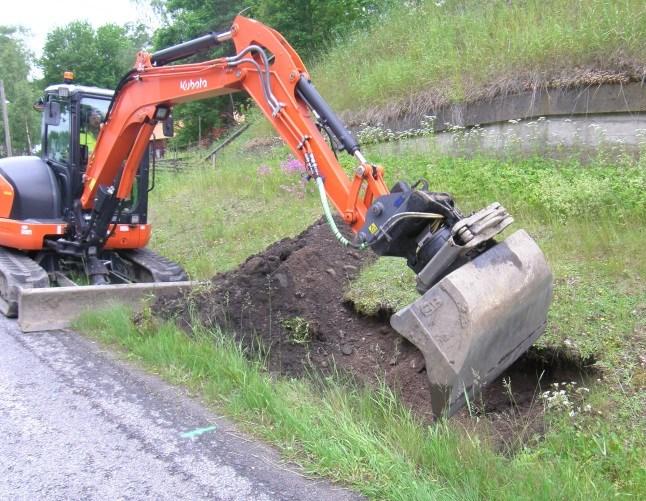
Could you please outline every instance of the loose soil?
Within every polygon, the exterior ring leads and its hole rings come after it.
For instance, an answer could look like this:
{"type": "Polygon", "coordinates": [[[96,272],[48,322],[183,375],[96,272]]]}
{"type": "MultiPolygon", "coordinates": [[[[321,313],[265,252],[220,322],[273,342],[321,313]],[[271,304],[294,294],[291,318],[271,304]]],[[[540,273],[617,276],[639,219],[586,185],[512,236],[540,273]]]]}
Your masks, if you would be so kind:
{"type": "MultiPolygon", "coordinates": [[[[373,255],[342,247],[323,221],[318,221],[298,236],[277,241],[263,252],[250,257],[238,269],[214,276],[208,285],[191,294],[190,298],[179,297],[158,302],[154,309],[163,316],[175,318],[187,328],[196,320],[208,327],[219,325],[235,335],[248,351],[264,350],[270,372],[298,376],[310,372],[339,370],[366,384],[385,381],[418,416],[427,421],[432,420],[429,385],[422,356],[418,349],[390,328],[386,312],[375,318],[360,315],[344,297],[344,291],[349,281],[357,276],[361,267],[375,259],[373,255]]],[[[581,380],[580,362],[562,358],[551,352],[532,350],[509,368],[497,381],[486,386],[472,404],[471,413],[486,416],[498,436],[495,441],[502,443],[517,435],[518,425],[528,432],[540,432],[541,419],[533,419],[542,413],[542,405],[538,400],[538,393],[554,382],[581,380]],[[502,383],[503,379],[511,381],[511,396],[502,383]]],[[[473,421],[465,408],[456,417],[467,425],[473,421]]]]}

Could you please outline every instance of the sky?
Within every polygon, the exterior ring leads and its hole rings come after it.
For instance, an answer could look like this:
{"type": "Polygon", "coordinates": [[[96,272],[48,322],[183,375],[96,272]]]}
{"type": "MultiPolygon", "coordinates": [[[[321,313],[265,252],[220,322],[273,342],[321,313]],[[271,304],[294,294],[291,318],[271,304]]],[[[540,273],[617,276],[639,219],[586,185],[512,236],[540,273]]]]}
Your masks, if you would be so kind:
{"type": "Polygon", "coordinates": [[[130,22],[141,22],[153,29],[158,26],[158,21],[148,5],[148,1],[124,0],[64,0],[60,1],[28,0],[4,0],[0,9],[0,25],[20,25],[31,30],[31,35],[25,37],[26,45],[37,57],[41,56],[47,33],[58,27],[64,26],[75,20],[86,20],[95,28],[108,23],[123,24],[130,22]]]}

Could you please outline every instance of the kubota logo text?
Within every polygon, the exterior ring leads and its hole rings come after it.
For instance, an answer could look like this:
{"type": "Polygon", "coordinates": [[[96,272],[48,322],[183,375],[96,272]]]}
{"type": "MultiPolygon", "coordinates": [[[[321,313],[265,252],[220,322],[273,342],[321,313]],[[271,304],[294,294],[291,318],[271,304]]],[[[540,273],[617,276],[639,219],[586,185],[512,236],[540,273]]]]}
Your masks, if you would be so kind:
{"type": "Polygon", "coordinates": [[[202,89],[207,87],[207,83],[206,79],[201,78],[196,80],[184,80],[180,81],[179,85],[181,90],[185,91],[202,89]]]}

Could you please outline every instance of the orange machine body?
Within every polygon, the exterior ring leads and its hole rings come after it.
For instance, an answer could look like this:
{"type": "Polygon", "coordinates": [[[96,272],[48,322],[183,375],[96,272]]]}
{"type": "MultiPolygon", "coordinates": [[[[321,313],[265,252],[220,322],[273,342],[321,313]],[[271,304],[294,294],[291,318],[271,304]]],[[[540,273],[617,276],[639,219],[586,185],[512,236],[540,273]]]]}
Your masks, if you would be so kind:
{"type": "MultiPolygon", "coordinates": [[[[0,174],[0,245],[24,251],[34,251],[43,249],[46,237],[52,238],[65,235],[68,224],[63,220],[49,220],[41,221],[34,219],[17,220],[10,217],[16,196],[15,191],[11,183],[0,174]]],[[[145,247],[150,239],[151,233],[151,224],[115,224],[110,227],[110,236],[105,244],[105,249],[129,249],[145,247]]]]}
{"type": "MultiPolygon", "coordinates": [[[[35,251],[44,249],[44,239],[64,235],[68,225],[64,221],[56,222],[38,222],[30,220],[18,221],[0,217],[0,242],[2,246],[25,251],[35,251]]],[[[145,247],[149,242],[152,228],[150,224],[119,224],[111,226],[111,233],[104,248],[108,250],[115,249],[133,249],[145,247]]]]}

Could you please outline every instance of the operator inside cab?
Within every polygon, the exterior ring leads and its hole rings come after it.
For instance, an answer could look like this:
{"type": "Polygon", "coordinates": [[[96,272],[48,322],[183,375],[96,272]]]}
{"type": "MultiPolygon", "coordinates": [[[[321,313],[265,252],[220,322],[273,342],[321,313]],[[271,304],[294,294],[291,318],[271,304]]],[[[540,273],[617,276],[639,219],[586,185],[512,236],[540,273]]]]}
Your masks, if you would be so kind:
{"type": "Polygon", "coordinates": [[[79,144],[87,147],[88,158],[93,151],[96,145],[96,141],[103,118],[101,111],[92,107],[86,113],[81,115],[81,122],[79,144]]]}

